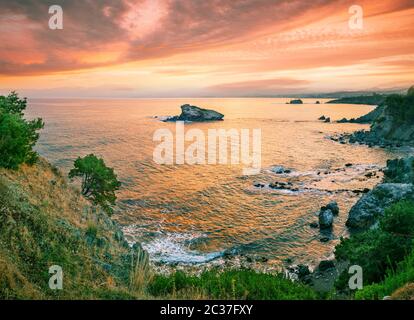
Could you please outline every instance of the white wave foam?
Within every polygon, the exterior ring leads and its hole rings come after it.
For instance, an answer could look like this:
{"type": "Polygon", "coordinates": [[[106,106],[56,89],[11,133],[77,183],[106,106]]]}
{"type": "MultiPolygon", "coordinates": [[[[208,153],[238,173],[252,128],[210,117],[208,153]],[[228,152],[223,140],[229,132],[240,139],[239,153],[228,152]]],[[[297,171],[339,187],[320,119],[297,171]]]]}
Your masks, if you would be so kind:
{"type": "Polygon", "coordinates": [[[207,236],[201,234],[183,233],[167,233],[159,236],[151,241],[142,243],[142,247],[149,253],[151,260],[166,263],[200,264],[209,262],[223,255],[223,251],[204,253],[189,249],[189,243],[197,239],[204,238],[207,236]]]}

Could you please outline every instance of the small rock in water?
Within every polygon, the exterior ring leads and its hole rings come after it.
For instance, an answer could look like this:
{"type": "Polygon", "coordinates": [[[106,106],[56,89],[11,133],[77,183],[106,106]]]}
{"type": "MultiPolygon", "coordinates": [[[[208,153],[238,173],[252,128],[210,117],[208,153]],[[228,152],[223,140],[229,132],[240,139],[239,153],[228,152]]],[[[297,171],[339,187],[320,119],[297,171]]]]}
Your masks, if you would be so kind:
{"type": "Polygon", "coordinates": [[[374,176],[375,174],[372,172],[367,172],[369,173],[365,174],[365,177],[370,178],[374,176]]]}
{"type": "Polygon", "coordinates": [[[260,188],[264,188],[266,186],[264,184],[260,183],[256,183],[255,182],[254,187],[260,188]]]}
{"type": "Polygon", "coordinates": [[[325,243],[329,241],[331,239],[328,237],[322,237],[321,239],[320,237],[320,242],[325,243]]]}
{"type": "Polygon", "coordinates": [[[282,166],[276,166],[272,168],[272,171],[277,174],[284,174],[291,173],[291,170],[289,169],[287,169],[282,166]]]}
{"type": "Polygon", "coordinates": [[[339,207],[336,201],[331,201],[329,204],[321,208],[322,211],[326,210],[330,210],[331,211],[333,215],[338,215],[339,213],[339,207]]]}
{"type": "Polygon", "coordinates": [[[320,229],[327,229],[332,227],[333,221],[333,214],[331,210],[329,209],[325,209],[327,210],[321,210],[319,214],[319,223],[320,229]]]}
{"type": "Polygon", "coordinates": [[[320,225],[316,222],[312,222],[311,224],[310,222],[310,227],[313,228],[318,228],[319,226],[320,225]]]}

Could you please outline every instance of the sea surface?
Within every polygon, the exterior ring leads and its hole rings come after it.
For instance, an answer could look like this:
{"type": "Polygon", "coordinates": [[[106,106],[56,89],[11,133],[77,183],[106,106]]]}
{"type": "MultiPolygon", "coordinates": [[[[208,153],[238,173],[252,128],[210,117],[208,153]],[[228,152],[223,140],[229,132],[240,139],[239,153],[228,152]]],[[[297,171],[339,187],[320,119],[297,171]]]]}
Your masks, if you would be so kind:
{"type": "Polygon", "coordinates": [[[316,120],[322,115],[329,116],[332,121],[360,116],[372,110],[373,106],[325,104],[323,98],[318,105],[315,99],[304,99],[304,105],[285,104],[291,99],[255,98],[198,99],[190,98],[174,99],[94,99],[44,99],[30,100],[27,117],[43,117],[46,124],[37,147],[39,153],[65,172],[69,170],[77,157],[93,153],[103,157],[109,166],[114,167],[123,185],[118,194],[118,206],[114,217],[122,226],[129,242],[139,241],[149,253],[153,261],[164,264],[203,265],[230,256],[247,256],[278,267],[285,262],[315,264],[319,260],[330,256],[340,237],[348,235],[345,225],[348,211],[361,195],[353,191],[371,187],[381,180],[381,169],[389,158],[405,155],[403,151],[342,144],[328,139],[330,135],[362,129],[369,129],[369,125],[326,123],[316,120]],[[226,164],[208,165],[158,165],[153,158],[153,150],[160,143],[152,141],[156,130],[164,128],[175,132],[175,123],[162,122],[159,117],[179,114],[181,105],[187,103],[216,110],[225,115],[225,121],[206,123],[185,123],[185,130],[197,128],[206,133],[208,129],[261,129],[262,141],[260,174],[243,176],[243,165],[226,164]],[[335,219],[332,234],[325,234],[308,225],[316,220],[319,208],[332,200],[337,201],[341,210],[335,219]],[[268,186],[272,182],[286,183],[287,188],[273,189],[268,186]],[[291,172],[279,174],[272,170],[280,166],[291,172]],[[319,241],[324,235],[332,240],[326,242],[319,241]]]}

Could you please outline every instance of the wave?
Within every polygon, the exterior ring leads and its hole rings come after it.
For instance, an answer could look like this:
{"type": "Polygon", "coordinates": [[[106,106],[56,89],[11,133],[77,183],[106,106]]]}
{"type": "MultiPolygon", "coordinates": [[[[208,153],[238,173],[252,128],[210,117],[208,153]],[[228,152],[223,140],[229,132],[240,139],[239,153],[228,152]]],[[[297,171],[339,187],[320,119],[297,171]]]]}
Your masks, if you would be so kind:
{"type": "Polygon", "coordinates": [[[168,264],[178,263],[187,264],[200,264],[209,262],[223,256],[224,251],[220,251],[205,253],[190,249],[190,245],[196,241],[207,237],[206,235],[194,233],[163,233],[152,240],[142,243],[142,247],[149,253],[152,261],[160,262],[168,264]]]}

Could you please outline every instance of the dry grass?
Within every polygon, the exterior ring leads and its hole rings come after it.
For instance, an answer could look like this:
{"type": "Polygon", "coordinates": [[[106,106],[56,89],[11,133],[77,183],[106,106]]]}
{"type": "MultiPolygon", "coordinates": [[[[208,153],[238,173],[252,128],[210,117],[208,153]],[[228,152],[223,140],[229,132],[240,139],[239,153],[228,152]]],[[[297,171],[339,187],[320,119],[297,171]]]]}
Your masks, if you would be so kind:
{"type": "Polygon", "coordinates": [[[139,248],[136,252],[133,257],[134,257],[131,262],[132,271],[130,275],[130,283],[129,287],[131,291],[136,293],[140,295],[145,295],[145,290],[148,284],[153,278],[153,273],[149,264],[149,257],[147,252],[139,248]]]}
{"type": "MultiPolygon", "coordinates": [[[[131,271],[130,259],[134,252],[115,234],[121,231],[113,223],[110,218],[98,209],[92,210],[91,206],[67,180],[58,170],[43,159],[39,159],[39,162],[32,166],[24,165],[17,171],[0,169],[0,298],[7,299],[126,299],[137,297],[133,291],[129,289],[129,279],[131,271]],[[48,286],[49,275],[48,268],[55,264],[62,266],[64,273],[64,289],[58,292],[50,290],[48,286]]],[[[138,277],[140,273],[148,274],[147,264],[138,263],[132,285],[138,288],[145,280],[138,277]]],[[[146,261],[141,256],[140,261],[146,261]]]]}
{"type": "Polygon", "coordinates": [[[391,295],[391,299],[394,300],[414,300],[414,283],[409,283],[398,289],[391,295]]]}
{"type": "Polygon", "coordinates": [[[67,180],[59,170],[42,158],[39,158],[38,162],[32,166],[25,164],[21,165],[20,170],[14,170],[0,169],[0,176],[6,177],[11,181],[15,182],[30,196],[29,201],[33,204],[42,208],[44,212],[51,216],[63,218],[78,227],[83,227],[87,224],[86,217],[90,210],[90,203],[81,197],[78,190],[69,185],[67,180]]]}

